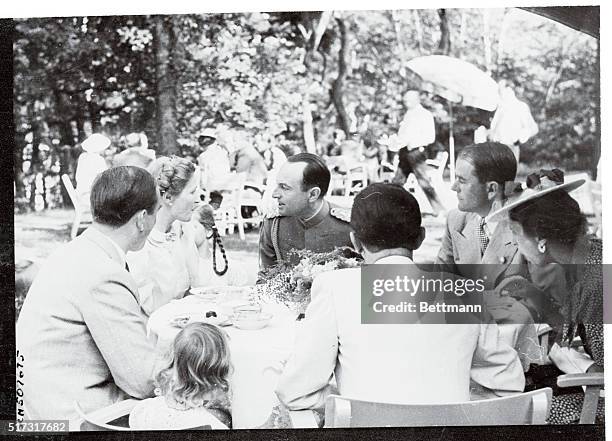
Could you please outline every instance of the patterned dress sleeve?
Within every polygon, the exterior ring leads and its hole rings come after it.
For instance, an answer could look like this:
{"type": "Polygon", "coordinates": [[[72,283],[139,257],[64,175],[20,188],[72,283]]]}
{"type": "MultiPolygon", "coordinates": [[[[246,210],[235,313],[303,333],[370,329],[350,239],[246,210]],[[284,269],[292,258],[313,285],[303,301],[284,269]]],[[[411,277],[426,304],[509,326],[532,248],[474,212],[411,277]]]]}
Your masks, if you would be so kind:
{"type": "Polygon", "coordinates": [[[603,368],[604,362],[603,321],[603,277],[601,240],[593,240],[591,243],[591,252],[586,262],[582,279],[582,289],[580,295],[580,306],[578,312],[578,326],[577,333],[580,337],[583,343],[585,350],[595,362],[599,366],[603,368]]]}

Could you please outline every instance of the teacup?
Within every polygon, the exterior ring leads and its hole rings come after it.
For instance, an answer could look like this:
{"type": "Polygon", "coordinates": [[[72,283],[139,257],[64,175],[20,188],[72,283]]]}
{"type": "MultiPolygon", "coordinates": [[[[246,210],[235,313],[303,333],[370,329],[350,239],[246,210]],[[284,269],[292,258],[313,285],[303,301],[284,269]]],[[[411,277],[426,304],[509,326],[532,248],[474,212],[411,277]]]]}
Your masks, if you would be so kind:
{"type": "Polygon", "coordinates": [[[254,304],[249,304],[243,305],[238,306],[233,309],[234,317],[239,320],[244,319],[255,319],[261,315],[262,309],[260,305],[254,304]]]}

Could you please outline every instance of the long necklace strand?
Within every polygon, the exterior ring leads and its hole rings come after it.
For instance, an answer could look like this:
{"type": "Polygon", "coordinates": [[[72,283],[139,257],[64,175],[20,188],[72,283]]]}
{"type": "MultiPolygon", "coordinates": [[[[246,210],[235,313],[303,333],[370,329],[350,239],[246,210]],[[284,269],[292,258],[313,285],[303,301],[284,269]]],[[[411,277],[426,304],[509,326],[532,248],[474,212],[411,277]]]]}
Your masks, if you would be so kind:
{"type": "Polygon", "coordinates": [[[222,276],[227,272],[228,268],[228,261],[224,247],[221,240],[220,235],[215,225],[212,227],[213,237],[213,270],[217,275],[222,276]],[[219,271],[217,268],[216,257],[216,252],[217,244],[221,251],[224,262],[224,269],[219,271]]]}

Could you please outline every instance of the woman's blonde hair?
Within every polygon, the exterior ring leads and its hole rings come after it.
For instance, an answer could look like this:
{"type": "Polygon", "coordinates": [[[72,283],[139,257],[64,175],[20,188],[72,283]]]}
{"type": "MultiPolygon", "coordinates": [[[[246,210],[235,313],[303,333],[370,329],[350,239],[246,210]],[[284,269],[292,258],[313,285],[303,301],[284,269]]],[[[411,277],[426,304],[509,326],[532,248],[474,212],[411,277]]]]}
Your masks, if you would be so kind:
{"type": "Polygon", "coordinates": [[[156,180],[160,194],[163,195],[167,193],[173,196],[179,195],[195,172],[195,165],[187,159],[175,156],[167,157],[162,156],[156,159],[147,169],[153,176],[156,180]]]}
{"type": "Polygon", "coordinates": [[[179,332],[174,342],[169,365],[156,376],[156,383],[162,395],[173,400],[178,404],[187,407],[199,407],[209,398],[210,394],[218,391],[229,392],[229,383],[228,378],[232,369],[226,333],[216,326],[205,323],[192,323],[179,332]]]}

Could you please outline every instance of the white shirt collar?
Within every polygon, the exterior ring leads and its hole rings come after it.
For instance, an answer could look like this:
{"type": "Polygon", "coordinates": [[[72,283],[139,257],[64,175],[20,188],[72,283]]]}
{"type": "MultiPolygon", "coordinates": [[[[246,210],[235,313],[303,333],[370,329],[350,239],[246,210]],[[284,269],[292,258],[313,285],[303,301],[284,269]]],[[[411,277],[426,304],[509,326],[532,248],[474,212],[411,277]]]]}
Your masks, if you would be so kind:
{"type": "Polygon", "coordinates": [[[125,268],[126,262],[126,254],[122,248],[112,239],[108,236],[103,233],[101,233],[113,246],[116,250],[119,257],[121,266],[125,268]]]}
{"type": "Polygon", "coordinates": [[[491,222],[488,218],[488,216],[484,217],[485,218],[479,216],[479,220],[480,222],[483,218],[484,220],[485,222],[483,228],[485,233],[489,239],[491,239],[497,226],[498,222],[491,222]]]}
{"type": "Polygon", "coordinates": [[[375,264],[401,264],[414,263],[412,259],[410,257],[406,256],[394,255],[390,255],[392,256],[386,256],[376,261],[375,264]]]}

